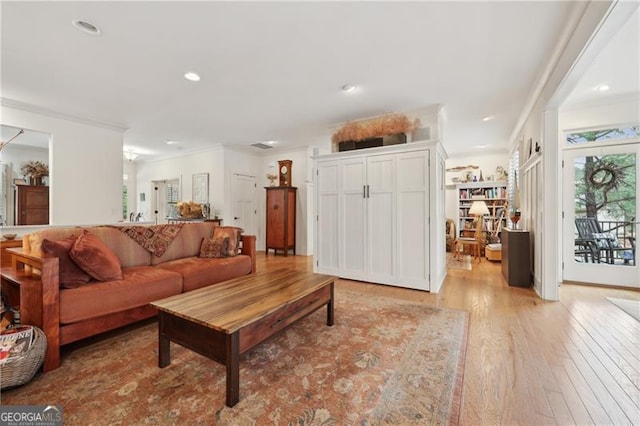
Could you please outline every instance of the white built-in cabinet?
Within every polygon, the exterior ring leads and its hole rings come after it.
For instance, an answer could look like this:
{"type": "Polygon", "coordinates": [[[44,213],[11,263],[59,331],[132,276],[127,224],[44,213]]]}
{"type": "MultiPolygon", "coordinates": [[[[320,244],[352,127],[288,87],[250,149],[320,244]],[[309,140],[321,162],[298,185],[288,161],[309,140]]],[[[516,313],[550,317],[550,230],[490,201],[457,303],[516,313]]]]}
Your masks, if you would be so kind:
{"type": "Polygon", "coordinates": [[[431,291],[437,291],[444,277],[444,219],[441,228],[429,219],[436,216],[438,193],[444,194],[444,168],[436,166],[444,163],[444,152],[437,142],[418,142],[407,144],[325,155],[316,157],[317,225],[316,230],[315,271],[344,278],[431,291]]]}

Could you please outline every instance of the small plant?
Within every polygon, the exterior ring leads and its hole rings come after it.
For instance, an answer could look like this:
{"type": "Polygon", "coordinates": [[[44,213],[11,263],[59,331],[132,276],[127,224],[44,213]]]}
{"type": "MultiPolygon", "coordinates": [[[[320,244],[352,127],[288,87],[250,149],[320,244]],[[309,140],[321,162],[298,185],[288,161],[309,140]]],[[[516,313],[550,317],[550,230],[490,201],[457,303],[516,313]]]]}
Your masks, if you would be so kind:
{"type": "Polygon", "coordinates": [[[22,163],[20,170],[22,174],[26,177],[40,178],[44,176],[48,176],[49,172],[48,165],[40,161],[29,161],[22,163]]]}
{"type": "Polygon", "coordinates": [[[348,122],[332,135],[332,139],[333,143],[338,143],[346,141],[358,141],[374,137],[379,137],[399,133],[409,133],[420,127],[420,120],[417,118],[412,121],[402,114],[393,114],[382,117],[365,121],[352,122],[348,122]]]}

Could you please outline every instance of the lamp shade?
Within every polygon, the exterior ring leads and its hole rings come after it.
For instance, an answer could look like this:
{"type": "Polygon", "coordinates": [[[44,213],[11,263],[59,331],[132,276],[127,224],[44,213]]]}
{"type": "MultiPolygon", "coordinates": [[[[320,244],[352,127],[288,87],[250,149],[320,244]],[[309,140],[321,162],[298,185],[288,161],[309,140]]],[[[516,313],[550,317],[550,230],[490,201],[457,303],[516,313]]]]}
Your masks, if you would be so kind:
{"type": "Polygon", "coordinates": [[[481,200],[474,200],[469,211],[469,214],[476,215],[486,215],[490,214],[490,212],[485,202],[481,200]]]}

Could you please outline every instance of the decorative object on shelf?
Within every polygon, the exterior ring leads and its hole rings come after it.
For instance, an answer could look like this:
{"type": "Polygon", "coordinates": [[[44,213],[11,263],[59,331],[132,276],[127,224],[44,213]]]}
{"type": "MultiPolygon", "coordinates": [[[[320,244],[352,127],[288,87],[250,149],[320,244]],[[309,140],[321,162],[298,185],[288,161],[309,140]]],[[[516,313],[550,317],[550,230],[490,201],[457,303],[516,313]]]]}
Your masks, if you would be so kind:
{"type": "Polygon", "coordinates": [[[406,142],[406,134],[410,133],[419,128],[421,124],[419,119],[417,118],[412,121],[403,114],[392,114],[369,120],[353,122],[348,122],[332,135],[332,142],[340,148],[343,143],[345,149],[339,149],[341,151],[359,148],[368,148],[367,144],[360,144],[363,146],[356,146],[356,142],[368,140],[373,138],[378,139],[382,139],[391,135],[403,135],[380,141],[372,141],[373,146],[388,145],[392,145],[406,142]]]}
{"type": "Polygon", "coordinates": [[[2,237],[7,240],[12,240],[16,238],[17,234],[2,234],[2,237]]]}
{"type": "Polygon", "coordinates": [[[291,176],[292,172],[292,160],[278,160],[279,176],[279,186],[289,187],[292,186],[291,176]]]}
{"type": "Polygon", "coordinates": [[[514,231],[516,228],[517,230],[517,224],[519,221],[521,216],[521,212],[519,210],[515,209],[514,209],[511,214],[510,219],[512,222],[514,231]]]}
{"type": "Polygon", "coordinates": [[[21,172],[27,179],[30,185],[42,185],[43,183],[42,179],[44,176],[48,176],[49,172],[48,165],[40,161],[33,160],[22,163],[20,170],[21,172]]]}
{"type": "Polygon", "coordinates": [[[495,180],[498,181],[503,181],[507,180],[507,174],[503,166],[497,166],[496,169],[495,180]]]}
{"type": "Polygon", "coordinates": [[[202,204],[191,201],[185,202],[180,200],[177,204],[178,212],[181,218],[187,218],[191,219],[198,218],[203,218],[202,204]]]}
{"type": "Polygon", "coordinates": [[[478,181],[480,182],[484,182],[483,173],[482,175],[482,170],[480,170],[480,173],[478,181]]]}
{"type": "Polygon", "coordinates": [[[267,173],[266,176],[270,181],[270,186],[273,187],[276,185],[275,182],[275,181],[278,177],[278,175],[274,174],[267,173]]]}
{"type": "Polygon", "coordinates": [[[447,172],[453,172],[464,171],[468,169],[479,169],[479,166],[472,165],[469,165],[465,166],[458,166],[446,169],[447,172]]]}

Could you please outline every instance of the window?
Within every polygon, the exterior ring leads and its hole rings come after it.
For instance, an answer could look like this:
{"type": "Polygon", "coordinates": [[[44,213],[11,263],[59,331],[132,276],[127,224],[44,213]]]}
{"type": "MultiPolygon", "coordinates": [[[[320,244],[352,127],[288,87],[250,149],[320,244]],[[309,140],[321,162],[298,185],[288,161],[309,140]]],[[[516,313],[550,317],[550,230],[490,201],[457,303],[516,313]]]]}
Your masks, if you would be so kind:
{"type": "Polygon", "coordinates": [[[640,135],[640,126],[629,126],[627,127],[603,129],[587,131],[566,133],[566,141],[568,145],[576,145],[597,142],[628,139],[637,139],[640,135]]]}

